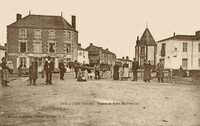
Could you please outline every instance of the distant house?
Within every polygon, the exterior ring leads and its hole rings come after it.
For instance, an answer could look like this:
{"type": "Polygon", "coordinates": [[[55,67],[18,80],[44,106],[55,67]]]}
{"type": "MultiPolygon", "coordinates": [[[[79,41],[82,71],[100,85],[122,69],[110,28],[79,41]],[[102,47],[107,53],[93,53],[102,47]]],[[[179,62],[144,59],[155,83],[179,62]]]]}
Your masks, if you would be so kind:
{"type": "Polygon", "coordinates": [[[132,63],[133,61],[128,58],[130,57],[126,56],[126,58],[122,57],[123,58],[118,58],[117,57],[116,62],[119,62],[123,67],[123,64],[127,63],[129,65],[129,69],[133,68],[132,67],[132,63]]]}
{"type": "Polygon", "coordinates": [[[23,17],[19,14],[16,15],[17,20],[13,23],[7,26],[7,34],[8,54],[8,58],[11,59],[14,65],[14,72],[17,72],[18,65],[22,64],[22,69],[27,69],[34,60],[38,62],[38,70],[41,71],[47,56],[51,56],[55,63],[55,68],[58,69],[58,64],[63,57],[66,62],[72,62],[78,58],[78,32],[76,29],[76,17],[72,15],[72,23],[70,24],[61,16],[34,15],[30,14],[22,18],[23,17]]]}
{"type": "Polygon", "coordinates": [[[150,60],[153,66],[154,64],[155,66],[156,60],[156,43],[148,28],[146,28],[141,38],[139,40],[139,37],[137,37],[135,49],[135,57],[137,61],[138,61],[140,66],[143,66],[144,62],[145,59],[149,61],[150,60]]]}
{"type": "Polygon", "coordinates": [[[161,40],[157,42],[157,59],[161,59],[163,61],[165,68],[172,69],[178,69],[181,67],[185,70],[200,70],[200,31],[197,31],[195,35],[175,35],[175,33],[174,32],[174,36],[161,40]]]}
{"type": "Polygon", "coordinates": [[[109,51],[108,47],[107,49],[102,49],[104,48],[93,45],[93,43],[90,43],[90,47],[89,45],[86,49],[87,50],[89,54],[88,53],[89,57],[89,62],[92,66],[93,65],[97,63],[106,64],[110,64],[108,65],[114,64],[114,63],[116,59],[116,54],[112,53],[114,52],[109,51]]]}
{"type": "Polygon", "coordinates": [[[78,50],[78,62],[83,64],[86,63],[84,64],[89,64],[88,51],[82,48],[80,43],[77,45],[79,45],[78,50]]]}

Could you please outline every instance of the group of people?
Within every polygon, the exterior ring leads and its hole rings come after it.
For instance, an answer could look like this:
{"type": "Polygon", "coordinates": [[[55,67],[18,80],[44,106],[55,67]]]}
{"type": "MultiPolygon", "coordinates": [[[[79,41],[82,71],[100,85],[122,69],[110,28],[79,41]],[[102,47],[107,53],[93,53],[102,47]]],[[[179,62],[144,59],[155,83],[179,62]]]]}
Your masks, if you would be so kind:
{"type": "MultiPolygon", "coordinates": [[[[121,80],[127,80],[129,72],[129,67],[127,63],[124,63],[122,67],[122,69],[120,72],[120,65],[116,62],[113,69],[114,69],[113,79],[118,81],[121,76],[121,80]]],[[[143,71],[144,72],[143,77],[143,81],[146,82],[150,82],[151,78],[152,67],[153,67],[151,63],[151,61],[144,60],[143,71]]],[[[160,62],[156,64],[156,75],[158,79],[158,82],[162,82],[162,83],[164,82],[163,77],[164,79],[164,66],[160,59],[159,61],[160,62]]],[[[134,57],[132,64],[132,66],[133,80],[131,81],[137,81],[138,79],[138,74],[139,64],[134,57]]]]}

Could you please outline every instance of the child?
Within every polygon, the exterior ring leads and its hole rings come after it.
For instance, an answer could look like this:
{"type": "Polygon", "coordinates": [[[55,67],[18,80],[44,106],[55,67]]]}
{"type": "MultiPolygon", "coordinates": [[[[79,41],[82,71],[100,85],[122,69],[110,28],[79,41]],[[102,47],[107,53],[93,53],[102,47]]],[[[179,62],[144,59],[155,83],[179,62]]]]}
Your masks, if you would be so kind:
{"type": "Polygon", "coordinates": [[[29,68],[29,76],[30,84],[28,86],[32,85],[36,85],[37,73],[37,71],[36,62],[32,62],[32,64],[29,68]]]}

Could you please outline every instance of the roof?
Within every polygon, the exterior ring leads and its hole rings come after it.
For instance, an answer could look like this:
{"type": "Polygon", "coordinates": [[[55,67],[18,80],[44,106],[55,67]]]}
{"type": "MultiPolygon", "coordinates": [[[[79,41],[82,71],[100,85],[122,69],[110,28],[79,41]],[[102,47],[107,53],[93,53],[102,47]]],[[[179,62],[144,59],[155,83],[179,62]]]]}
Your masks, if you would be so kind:
{"type": "Polygon", "coordinates": [[[184,40],[188,41],[197,40],[197,37],[194,35],[175,35],[175,36],[164,39],[157,42],[157,43],[169,40],[184,40]]]}
{"type": "Polygon", "coordinates": [[[20,27],[29,28],[40,28],[57,29],[61,29],[72,30],[77,31],[61,16],[57,16],[41,15],[34,15],[30,14],[32,15],[27,15],[27,16],[7,26],[8,27],[15,27],[22,28],[20,27]]]}
{"type": "Polygon", "coordinates": [[[137,44],[137,46],[140,45],[138,46],[143,45],[152,46],[156,46],[156,43],[148,28],[146,28],[142,36],[137,44]]]}
{"type": "Polygon", "coordinates": [[[87,50],[81,47],[78,47],[78,50],[83,51],[87,51],[87,50]]]}
{"type": "Polygon", "coordinates": [[[89,46],[85,49],[88,51],[103,51],[101,52],[106,53],[115,55],[117,55],[112,52],[108,50],[106,50],[101,47],[96,46],[92,45],[89,46]]]}
{"type": "Polygon", "coordinates": [[[7,50],[7,47],[5,46],[1,46],[0,44],[0,50],[7,50]]]}

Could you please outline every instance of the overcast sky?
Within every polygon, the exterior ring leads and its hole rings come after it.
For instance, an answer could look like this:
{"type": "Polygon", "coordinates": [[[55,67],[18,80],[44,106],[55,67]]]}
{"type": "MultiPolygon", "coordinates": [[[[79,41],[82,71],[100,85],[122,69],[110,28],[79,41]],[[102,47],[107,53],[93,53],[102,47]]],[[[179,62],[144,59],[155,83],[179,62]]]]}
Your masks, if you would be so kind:
{"type": "Polygon", "coordinates": [[[196,31],[200,30],[200,0],[6,0],[2,2],[1,0],[0,9],[1,20],[0,21],[0,43],[3,44],[6,42],[6,26],[12,23],[16,20],[16,13],[20,13],[23,17],[28,15],[30,9],[32,14],[47,15],[61,15],[61,12],[63,12],[63,16],[71,25],[71,15],[75,15],[77,22],[77,29],[79,32],[79,43],[81,43],[84,48],[88,46],[90,42],[98,46],[102,46],[104,48],[108,48],[113,52],[117,54],[117,57],[128,56],[132,59],[134,57],[135,43],[137,36],[141,36],[145,29],[148,21],[148,27],[153,36],[156,41],[167,38],[172,36],[174,31],[177,34],[195,34],[195,30],[196,31]]]}

